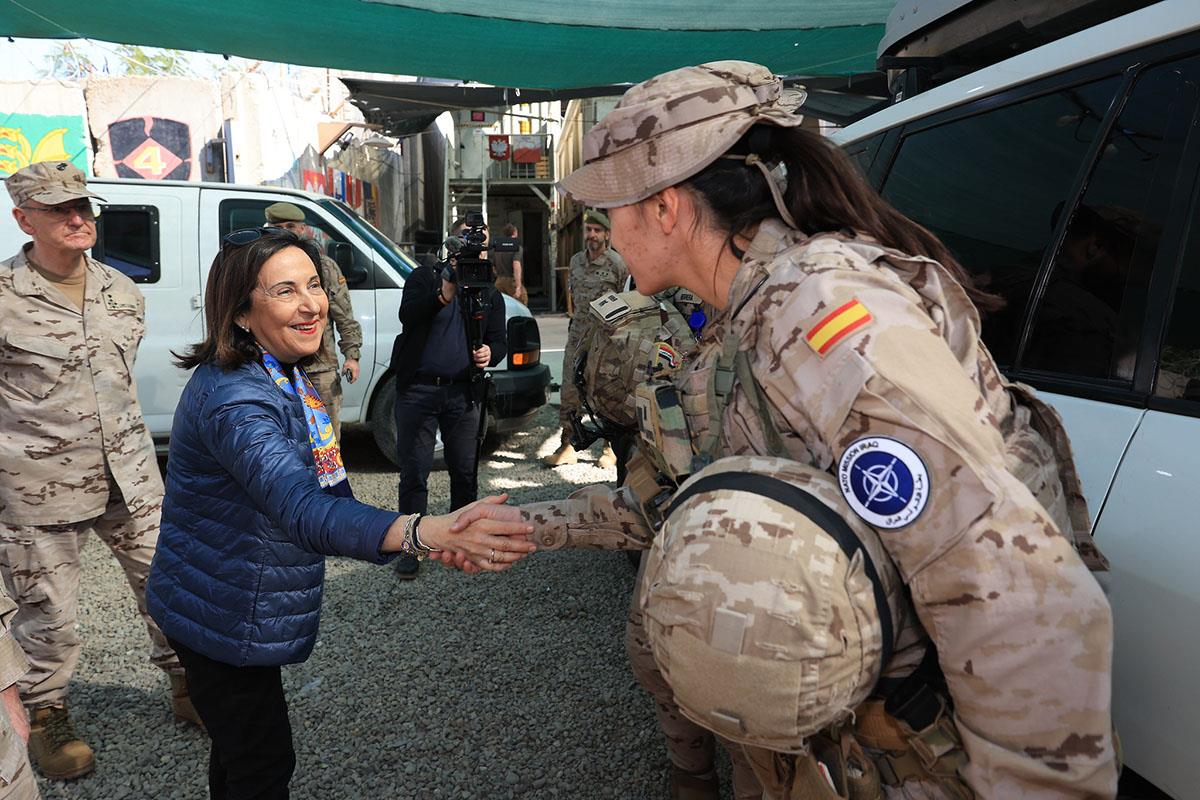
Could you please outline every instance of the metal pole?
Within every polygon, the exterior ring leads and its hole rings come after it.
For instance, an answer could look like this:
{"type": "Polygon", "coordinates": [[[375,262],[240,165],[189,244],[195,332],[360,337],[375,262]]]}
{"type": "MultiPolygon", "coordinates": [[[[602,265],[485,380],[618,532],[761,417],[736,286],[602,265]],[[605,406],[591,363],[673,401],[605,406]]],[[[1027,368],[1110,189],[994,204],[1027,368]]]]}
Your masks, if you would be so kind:
{"type": "MultiPolygon", "coordinates": [[[[482,212],[484,223],[487,224],[488,214],[488,184],[487,179],[490,157],[486,159],[481,157],[481,182],[482,204],[482,212]]],[[[486,152],[483,148],[483,132],[480,128],[477,132],[480,139],[480,151],[482,155],[486,152]]]]}
{"type": "Polygon", "coordinates": [[[449,174],[450,174],[452,144],[448,135],[444,140],[443,197],[443,221],[440,238],[443,239],[449,234],[450,224],[450,192],[449,188],[450,182],[449,174]]]}

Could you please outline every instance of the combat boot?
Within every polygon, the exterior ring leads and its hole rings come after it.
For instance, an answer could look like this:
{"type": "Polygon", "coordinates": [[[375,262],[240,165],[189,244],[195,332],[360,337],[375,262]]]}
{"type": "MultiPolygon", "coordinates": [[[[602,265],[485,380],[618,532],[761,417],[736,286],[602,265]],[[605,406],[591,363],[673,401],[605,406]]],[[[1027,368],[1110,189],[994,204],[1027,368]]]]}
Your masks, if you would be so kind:
{"type": "Polygon", "coordinates": [[[171,703],[173,712],[176,718],[182,721],[194,724],[204,730],[204,725],[195,708],[190,698],[186,676],[182,673],[169,673],[171,692],[171,703]]]}
{"type": "Polygon", "coordinates": [[[719,788],[719,782],[715,770],[709,769],[706,773],[700,774],[689,772],[678,767],[672,766],[671,777],[670,796],[671,800],[718,800],[720,795],[719,788]]]}
{"type": "Polygon", "coordinates": [[[570,443],[563,443],[556,452],[543,458],[543,463],[551,467],[566,465],[576,464],[578,460],[578,456],[575,450],[570,443]]]}
{"type": "Polygon", "coordinates": [[[34,709],[31,715],[28,747],[31,760],[46,778],[56,780],[77,778],[89,773],[96,767],[92,749],[77,737],[65,705],[34,709]]]}
{"type": "Polygon", "coordinates": [[[596,462],[599,467],[607,469],[615,467],[617,463],[617,458],[611,446],[606,443],[600,456],[596,462]]]}

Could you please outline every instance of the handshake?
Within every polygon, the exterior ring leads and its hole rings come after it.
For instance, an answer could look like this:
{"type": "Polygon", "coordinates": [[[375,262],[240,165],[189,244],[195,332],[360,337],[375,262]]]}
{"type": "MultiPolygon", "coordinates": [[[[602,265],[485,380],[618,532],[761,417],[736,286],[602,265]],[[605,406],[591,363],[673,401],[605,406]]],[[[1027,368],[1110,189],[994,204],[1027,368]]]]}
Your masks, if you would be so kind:
{"type": "Polygon", "coordinates": [[[534,530],[518,507],[506,505],[507,494],[484,498],[447,515],[429,516],[416,514],[399,517],[389,530],[382,548],[384,552],[404,552],[433,559],[470,574],[486,571],[499,572],[507,569],[527,555],[535,551],[537,547],[527,539],[534,530]]]}

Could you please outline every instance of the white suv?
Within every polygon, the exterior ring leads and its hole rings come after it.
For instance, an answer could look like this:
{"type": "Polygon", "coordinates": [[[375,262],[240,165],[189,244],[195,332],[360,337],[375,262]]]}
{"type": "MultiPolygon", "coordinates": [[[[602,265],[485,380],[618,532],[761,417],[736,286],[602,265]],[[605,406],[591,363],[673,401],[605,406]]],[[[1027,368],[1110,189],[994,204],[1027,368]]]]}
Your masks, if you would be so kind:
{"type": "Polygon", "coordinates": [[[1007,308],[984,321],[983,337],[1008,376],[1035,385],[1063,416],[1072,439],[1099,546],[1111,560],[1112,572],[1100,576],[1114,607],[1116,629],[1114,711],[1128,766],[1174,798],[1200,798],[1200,720],[1196,676],[1200,668],[1200,361],[1200,171],[1200,1],[1167,0],[1023,53],[886,108],[834,135],[888,201],[939,236],[983,286],[1007,299],[1007,308]]]}

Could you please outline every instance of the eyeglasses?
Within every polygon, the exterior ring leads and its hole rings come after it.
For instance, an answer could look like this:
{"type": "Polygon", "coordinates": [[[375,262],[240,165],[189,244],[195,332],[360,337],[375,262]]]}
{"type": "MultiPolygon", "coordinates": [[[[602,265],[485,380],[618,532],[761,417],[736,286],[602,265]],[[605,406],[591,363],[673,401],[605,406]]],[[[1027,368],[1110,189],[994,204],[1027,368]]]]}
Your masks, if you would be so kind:
{"type": "Polygon", "coordinates": [[[56,220],[65,221],[77,214],[85,220],[93,220],[101,215],[102,207],[89,201],[59,204],[44,207],[23,205],[18,207],[23,210],[43,213],[56,220]]]}
{"type": "Polygon", "coordinates": [[[263,226],[265,227],[247,228],[234,231],[222,237],[223,244],[239,247],[247,245],[262,238],[269,233],[274,234],[290,234],[294,236],[291,231],[276,226],[263,226]]]}

